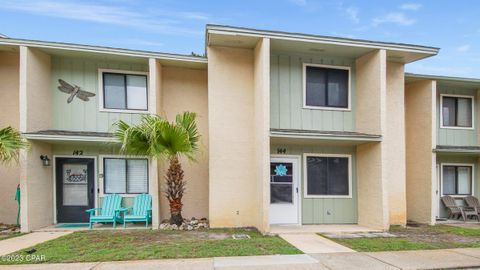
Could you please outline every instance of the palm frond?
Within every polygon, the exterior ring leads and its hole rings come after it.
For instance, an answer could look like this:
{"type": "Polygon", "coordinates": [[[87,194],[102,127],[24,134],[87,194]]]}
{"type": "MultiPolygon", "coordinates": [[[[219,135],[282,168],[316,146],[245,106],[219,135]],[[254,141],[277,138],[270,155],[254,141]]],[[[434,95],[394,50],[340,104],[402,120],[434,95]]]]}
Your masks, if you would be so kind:
{"type": "Polygon", "coordinates": [[[29,143],[21,136],[20,132],[11,127],[7,127],[0,130],[0,163],[7,163],[13,161],[18,162],[19,156],[19,150],[29,148],[29,143]]]}

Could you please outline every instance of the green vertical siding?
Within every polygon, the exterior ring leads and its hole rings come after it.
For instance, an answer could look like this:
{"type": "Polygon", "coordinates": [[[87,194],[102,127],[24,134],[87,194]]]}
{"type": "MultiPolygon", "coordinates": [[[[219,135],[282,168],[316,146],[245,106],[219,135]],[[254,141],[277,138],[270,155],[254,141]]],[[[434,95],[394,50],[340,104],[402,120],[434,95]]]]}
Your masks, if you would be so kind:
{"type": "Polygon", "coordinates": [[[301,179],[299,179],[301,207],[302,224],[344,224],[357,223],[358,218],[356,168],[356,155],[355,157],[356,147],[324,147],[312,145],[271,145],[271,154],[276,154],[276,148],[286,148],[287,152],[286,155],[300,155],[301,158],[299,167],[301,171],[301,179]],[[304,198],[304,181],[305,177],[303,157],[304,153],[333,154],[347,154],[352,155],[352,198],[304,198]],[[327,214],[328,210],[331,214],[327,214]]]}
{"type": "Polygon", "coordinates": [[[355,72],[354,59],[336,57],[324,56],[317,54],[289,54],[278,52],[272,52],[271,57],[271,91],[270,102],[271,128],[292,129],[336,131],[354,131],[355,127],[355,121],[354,117],[355,107],[355,72]],[[347,66],[351,67],[351,111],[334,111],[303,108],[303,63],[311,63],[338,66],[347,66]]]}
{"type": "Polygon", "coordinates": [[[124,63],[112,61],[87,59],[79,58],[54,56],[52,59],[52,80],[53,102],[53,129],[61,130],[106,132],[111,131],[112,124],[121,119],[130,123],[137,123],[140,119],[142,114],[128,113],[122,113],[100,112],[99,109],[98,69],[116,69],[130,71],[148,71],[148,65],[139,63],[124,63]],[[68,95],[58,90],[58,79],[63,79],[69,83],[78,85],[85,90],[97,94],[87,102],[82,101],[76,98],[69,104],[67,104],[68,95]]]}
{"type": "Polygon", "coordinates": [[[438,91],[437,98],[437,144],[440,145],[470,146],[477,146],[477,128],[479,121],[476,119],[478,118],[476,113],[477,109],[477,100],[476,96],[477,90],[473,89],[468,89],[453,87],[446,86],[439,84],[437,87],[438,91]],[[441,102],[440,101],[440,94],[466,95],[474,97],[474,129],[455,129],[441,128],[440,109],[441,102]]]}
{"type": "MultiPolygon", "coordinates": [[[[474,156],[454,155],[447,155],[437,154],[437,164],[438,168],[437,172],[440,172],[441,176],[441,163],[451,163],[470,164],[474,164],[473,181],[473,195],[478,197],[480,194],[480,187],[479,174],[480,170],[478,166],[478,158],[474,156]]],[[[441,201],[438,201],[440,211],[440,217],[444,218],[448,217],[448,212],[444,205],[441,201]]],[[[463,205],[463,200],[457,200],[457,204],[463,205]]],[[[439,186],[438,189],[441,196],[441,187],[439,186]]],[[[441,186],[442,182],[440,178],[440,184],[441,186]]]]}

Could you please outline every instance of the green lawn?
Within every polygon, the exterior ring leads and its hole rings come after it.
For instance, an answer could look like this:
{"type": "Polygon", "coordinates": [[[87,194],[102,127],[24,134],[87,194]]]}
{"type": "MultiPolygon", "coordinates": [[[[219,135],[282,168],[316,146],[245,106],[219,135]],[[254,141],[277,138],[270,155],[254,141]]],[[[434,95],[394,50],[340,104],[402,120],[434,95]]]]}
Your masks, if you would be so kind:
{"type": "Polygon", "coordinates": [[[366,252],[389,251],[410,250],[433,249],[463,248],[470,247],[480,247],[480,228],[463,228],[444,225],[439,225],[435,226],[431,226],[409,227],[405,228],[399,227],[392,227],[389,232],[398,236],[395,238],[329,238],[332,240],[358,251],[366,252]]]}
{"type": "MultiPolygon", "coordinates": [[[[34,254],[39,256],[44,255],[45,259],[39,262],[55,263],[68,262],[88,262],[120,260],[163,259],[172,258],[194,258],[224,256],[269,255],[276,254],[297,254],[301,252],[277,236],[265,236],[253,230],[235,229],[210,229],[210,230],[186,232],[182,231],[136,230],[81,231],[34,246],[36,250],[34,254]],[[235,240],[230,237],[234,233],[244,233],[249,235],[251,239],[235,240]]],[[[20,261],[15,262],[0,260],[0,264],[27,263],[20,261]]],[[[26,249],[14,254],[26,256],[26,249]]]]}

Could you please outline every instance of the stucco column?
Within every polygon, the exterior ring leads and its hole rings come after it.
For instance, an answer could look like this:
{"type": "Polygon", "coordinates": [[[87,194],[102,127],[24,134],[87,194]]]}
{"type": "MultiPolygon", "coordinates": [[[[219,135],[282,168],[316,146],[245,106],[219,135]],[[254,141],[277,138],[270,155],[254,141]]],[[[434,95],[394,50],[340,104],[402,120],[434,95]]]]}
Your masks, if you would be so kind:
{"type": "Polygon", "coordinates": [[[269,232],[269,204],[270,184],[269,180],[270,166],[270,140],[269,136],[270,120],[270,39],[262,38],[257,44],[254,50],[254,92],[255,144],[255,162],[257,166],[256,170],[258,201],[258,215],[257,227],[261,232],[269,232]]]}
{"type": "MultiPolygon", "coordinates": [[[[358,224],[377,229],[385,230],[389,228],[389,213],[387,179],[387,165],[385,141],[365,144],[357,146],[357,162],[358,224]]],[[[386,77],[386,51],[382,49],[374,51],[360,57],[356,61],[356,109],[356,128],[358,132],[385,136],[386,132],[386,115],[387,111],[386,102],[387,94],[386,77]]]]}
{"type": "Polygon", "coordinates": [[[158,162],[156,158],[150,158],[149,161],[149,193],[151,194],[152,198],[152,229],[159,229],[160,219],[159,203],[160,199],[159,197],[160,195],[159,183],[158,170],[158,165],[157,167],[158,162]]]}
{"type": "Polygon", "coordinates": [[[436,209],[436,185],[437,178],[436,161],[436,154],[432,151],[436,146],[436,82],[431,80],[424,80],[407,84],[405,93],[406,115],[406,170],[407,210],[407,219],[422,223],[435,224],[435,216],[434,209],[436,209]]]}

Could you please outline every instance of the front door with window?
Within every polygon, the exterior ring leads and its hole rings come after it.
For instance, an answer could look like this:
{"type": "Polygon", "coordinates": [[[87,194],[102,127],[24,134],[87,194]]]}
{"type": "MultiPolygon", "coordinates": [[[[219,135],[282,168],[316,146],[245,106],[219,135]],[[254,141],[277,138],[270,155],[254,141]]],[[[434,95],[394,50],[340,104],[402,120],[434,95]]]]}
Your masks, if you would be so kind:
{"type": "Polygon", "coordinates": [[[298,207],[299,209],[298,200],[298,159],[294,158],[285,158],[271,158],[270,169],[270,209],[269,218],[270,224],[298,224],[299,220],[298,207]]]}
{"type": "Polygon", "coordinates": [[[90,216],[84,210],[94,208],[94,159],[88,158],[56,158],[56,187],[57,221],[58,223],[69,222],[88,222],[90,216]]]}

